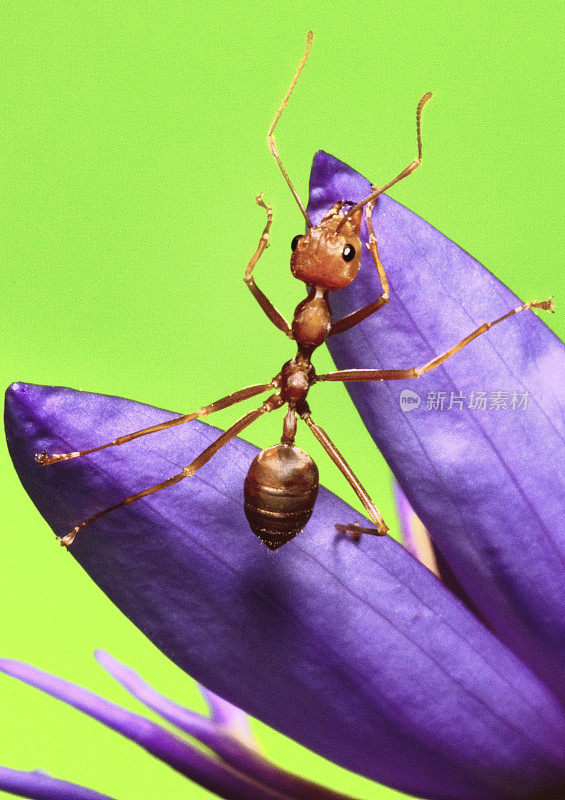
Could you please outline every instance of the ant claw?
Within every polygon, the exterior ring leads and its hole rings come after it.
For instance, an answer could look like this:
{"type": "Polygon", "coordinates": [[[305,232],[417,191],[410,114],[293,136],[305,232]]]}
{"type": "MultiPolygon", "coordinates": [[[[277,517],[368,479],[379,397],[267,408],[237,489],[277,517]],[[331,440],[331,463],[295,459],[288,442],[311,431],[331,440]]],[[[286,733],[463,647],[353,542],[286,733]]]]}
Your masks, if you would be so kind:
{"type": "Polygon", "coordinates": [[[35,454],[35,460],[39,465],[44,466],[53,464],[63,460],[65,460],[70,456],[66,454],[55,454],[49,455],[44,451],[40,454],[35,454]]]}
{"type": "Polygon", "coordinates": [[[361,533],[365,531],[358,523],[354,522],[346,525],[337,523],[333,526],[341,533],[346,534],[350,534],[353,538],[355,542],[359,541],[361,537],[361,533]]]}
{"type": "Polygon", "coordinates": [[[63,536],[57,537],[57,540],[62,547],[69,547],[73,542],[77,534],[80,529],[80,526],[76,526],[70,533],[63,536]]]}
{"type": "Polygon", "coordinates": [[[44,451],[39,454],[35,454],[35,460],[40,466],[50,465],[75,458],[82,454],[79,452],[57,454],[57,453],[49,455],[44,451]]]}
{"type": "Polygon", "coordinates": [[[379,528],[369,528],[361,526],[359,523],[356,522],[345,525],[341,524],[335,524],[334,527],[341,533],[350,534],[357,543],[360,539],[362,534],[368,534],[378,536],[385,536],[389,529],[384,523],[379,528]]]}
{"type": "Polygon", "coordinates": [[[533,303],[533,307],[543,310],[550,311],[548,312],[554,313],[555,303],[552,296],[548,300],[542,301],[537,301],[533,303]]]}

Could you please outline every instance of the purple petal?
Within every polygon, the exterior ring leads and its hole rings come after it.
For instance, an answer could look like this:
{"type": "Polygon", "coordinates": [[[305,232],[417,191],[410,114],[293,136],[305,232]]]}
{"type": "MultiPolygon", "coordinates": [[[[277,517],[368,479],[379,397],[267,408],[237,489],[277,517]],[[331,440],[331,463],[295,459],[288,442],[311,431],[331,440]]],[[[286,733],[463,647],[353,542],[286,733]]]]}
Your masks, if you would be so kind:
{"type": "MultiPolygon", "coordinates": [[[[311,522],[296,539],[273,554],[250,532],[243,512],[243,477],[257,449],[239,439],[226,446],[192,478],[100,519],[76,539],[71,552],[122,611],[177,664],[220,696],[340,765],[410,793],[429,798],[476,800],[514,798],[563,785],[565,774],[562,746],[565,736],[564,714],[551,693],[516,656],[504,647],[433,575],[392,539],[367,537],[358,545],[335,534],[334,523],[359,518],[347,505],[322,489],[311,522]]],[[[214,427],[194,422],[92,456],[42,468],[33,461],[35,451],[59,452],[110,440],[118,434],[163,421],[172,414],[126,400],[63,389],[18,384],[7,393],[6,420],[10,453],[25,488],[57,534],[65,533],[86,516],[178,471],[218,435],[214,427]]]]}
{"type": "Polygon", "coordinates": [[[221,735],[216,725],[213,721],[179,705],[157,692],[138,675],[134,670],[119,662],[106,652],[97,649],[95,656],[102,667],[116,680],[129,691],[131,695],[177,727],[200,741],[215,750],[221,735]]]}
{"type": "Polygon", "coordinates": [[[240,709],[233,705],[203,686],[199,688],[211,711],[213,720],[216,724],[224,727],[232,735],[248,747],[258,751],[259,749],[258,744],[251,729],[250,722],[248,715],[240,709]]]}
{"type": "MultiPolygon", "coordinates": [[[[431,535],[435,547],[493,631],[556,691],[564,691],[565,617],[563,582],[565,507],[563,500],[565,347],[532,311],[524,311],[482,335],[442,366],[414,380],[347,384],[352,398],[410,502],[431,535]],[[529,393],[526,410],[474,410],[467,408],[472,391],[503,392],[529,393]],[[465,395],[462,408],[426,411],[427,392],[445,392],[448,406],[452,393],[465,395]],[[405,388],[420,394],[420,407],[402,413],[399,398],[405,388]]],[[[451,347],[483,323],[494,320],[521,303],[517,297],[474,259],[420,218],[384,194],[378,199],[373,218],[381,256],[390,284],[390,303],[353,329],[328,340],[338,368],[401,368],[421,366],[451,347]]],[[[360,200],[370,193],[370,183],[352,169],[325,152],[315,155],[310,182],[309,214],[315,225],[325,210],[338,199],[360,200]]],[[[364,252],[359,276],[351,286],[331,298],[336,319],[374,300],[382,290],[369,254],[364,252]]]]}
{"type": "Polygon", "coordinates": [[[285,771],[264,759],[258,752],[253,738],[254,749],[242,744],[240,739],[233,737],[240,734],[243,721],[248,732],[252,736],[247,715],[215,694],[205,689],[206,696],[211,696],[217,714],[213,720],[201,716],[177,704],[157,692],[130,668],[117,661],[105,652],[97,651],[96,656],[100,664],[135,697],[164,718],[211,749],[226,762],[249,777],[297,800],[343,800],[344,796],[285,771]],[[233,725],[234,719],[237,723],[235,731],[227,725],[233,725]]]}
{"type": "Polygon", "coordinates": [[[407,550],[439,578],[439,571],[431,540],[427,531],[415,513],[398,483],[396,481],[393,488],[396,507],[400,521],[402,541],[407,550]]]}
{"type": "Polygon", "coordinates": [[[448,564],[434,548],[428,532],[412,508],[398,482],[394,481],[393,489],[397,513],[399,517],[401,531],[401,536],[404,546],[422,563],[438,576],[444,585],[462,601],[483,622],[483,618],[478,610],[470,600],[453,574],[448,564]]]}
{"type": "Polygon", "coordinates": [[[52,777],[40,771],[22,771],[0,766],[0,791],[9,792],[16,795],[37,800],[113,800],[109,796],[81,786],[52,777]]]}
{"type": "Polygon", "coordinates": [[[247,779],[221,762],[189,744],[153,722],[112,703],[78,686],[24,663],[7,659],[0,659],[0,671],[18,679],[84,712],[143,747],[146,751],[155,756],[198,784],[228,800],[289,800],[282,795],[247,779]]]}

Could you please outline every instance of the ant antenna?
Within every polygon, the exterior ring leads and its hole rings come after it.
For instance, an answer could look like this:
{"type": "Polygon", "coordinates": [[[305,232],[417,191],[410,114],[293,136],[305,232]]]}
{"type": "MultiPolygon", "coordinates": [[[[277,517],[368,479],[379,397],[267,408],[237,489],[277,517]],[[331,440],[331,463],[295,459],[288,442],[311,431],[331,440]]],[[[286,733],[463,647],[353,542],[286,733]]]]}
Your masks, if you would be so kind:
{"type": "Polygon", "coordinates": [[[273,132],[280,117],[299,78],[310,52],[314,35],[310,30],[307,35],[307,43],[306,48],[289,88],[277,112],[269,129],[267,137],[267,141],[269,149],[276,161],[304,217],[309,228],[313,227],[306,210],[285,169],[281,161],[277,151],[273,132]]]}
{"type": "Polygon", "coordinates": [[[422,110],[424,106],[432,96],[432,92],[427,92],[420,100],[417,107],[416,118],[417,116],[417,138],[418,156],[418,160],[421,161],[422,159],[422,149],[421,126],[421,118],[422,110]]]}
{"type": "Polygon", "coordinates": [[[397,176],[382,187],[378,188],[366,198],[351,208],[340,222],[336,230],[336,234],[347,220],[351,218],[356,212],[370,202],[375,200],[378,196],[386,191],[395,184],[412,173],[422,163],[421,113],[424,106],[432,96],[432,92],[427,92],[420,100],[417,107],[416,117],[417,127],[417,137],[418,157],[397,176]]]}

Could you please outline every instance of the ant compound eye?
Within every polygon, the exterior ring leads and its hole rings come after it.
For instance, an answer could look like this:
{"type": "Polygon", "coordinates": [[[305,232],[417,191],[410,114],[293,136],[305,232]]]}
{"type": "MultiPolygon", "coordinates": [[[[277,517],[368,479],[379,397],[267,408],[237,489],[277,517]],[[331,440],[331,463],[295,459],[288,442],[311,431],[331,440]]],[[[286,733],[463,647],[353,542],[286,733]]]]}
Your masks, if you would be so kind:
{"type": "Polygon", "coordinates": [[[296,249],[298,242],[302,237],[301,235],[297,235],[292,239],[291,246],[291,250],[293,251],[296,249]]]}
{"type": "Polygon", "coordinates": [[[343,250],[342,255],[344,261],[348,262],[352,260],[355,256],[355,248],[350,244],[346,244],[343,250]]]}

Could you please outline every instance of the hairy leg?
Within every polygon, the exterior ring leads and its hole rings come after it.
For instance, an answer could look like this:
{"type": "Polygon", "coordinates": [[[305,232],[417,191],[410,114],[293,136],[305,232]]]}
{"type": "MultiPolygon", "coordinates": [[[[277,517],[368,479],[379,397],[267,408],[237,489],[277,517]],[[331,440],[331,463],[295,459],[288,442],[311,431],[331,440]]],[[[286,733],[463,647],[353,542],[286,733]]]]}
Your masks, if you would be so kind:
{"type": "Polygon", "coordinates": [[[548,311],[553,311],[555,302],[551,299],[543,301],[530,301],[508,312],[499,318],[491,322],[485,323],[443,354],[433,359],[423,366],[396,370],[382,370],[362,369],[340,370],[316,376],[316,381],[339,381],[346,382],[398,380],[410,378],[416,378],[423,374],[436,368],[472,341],[495,325],[512,316],[526,309],[536,308],[548,311]]]}
{"type": "Polygon", "coordinates": [[[223,433],[198,456],[179,473],[155,485],[127,497],[120,502],[93,515],[79,524],[68,534],[58,539],[61,545],[68,547],[74,540],[77,534],[86,526],[103,516],[121,507],[128,505],[177,483],[185,478],[190,477],[205,464],[227,443],[258,418],[264,414],[280,408],[283,403],[279,395],[273,395],[263,402],[262,406],[247,413],[223,433]]]}
{"type": "Polygon", "coordinates": [[[376,529],[362,527],[356,523],[344,524],[336,524],[336,528],[341,532],[350,533],[358,540],[360,533],[366,533],[381,536],[386,535],[388,528],[380,512],[344,458],[325,431],[312,420],[309,408],[305,406],[299,409],[299,416],[307,425],[333,461],[351,485],[375,525],[376,529]]]}
{"type": "Polygon", "coordinates": [[[48,465],[90,454],[114,446],[118,446],[146,435],[180,425],[195,419],[206,416],[276,387],[276,379],[269,383],[253,385],[240,390],[203,407],[197,411],[167,421],[123,436],[118,437],[110,442],[88,449],[68,453],[47,455],[47,453],[36,454],[35,459],[42,466],[48,465]]]}

